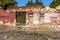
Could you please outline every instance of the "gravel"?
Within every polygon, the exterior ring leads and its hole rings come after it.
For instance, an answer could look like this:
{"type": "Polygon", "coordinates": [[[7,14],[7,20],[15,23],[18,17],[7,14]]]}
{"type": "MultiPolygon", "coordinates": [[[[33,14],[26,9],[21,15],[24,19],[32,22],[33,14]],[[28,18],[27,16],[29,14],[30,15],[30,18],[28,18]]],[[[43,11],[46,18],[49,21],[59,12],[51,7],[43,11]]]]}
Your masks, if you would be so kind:
{"type": "Polygon", "coordinates": [[[0,31],[0,40],[60,40],[60,32],[53,32],[48,34],[44,34],[40,33],[41,34],[35,33],[34,33],[23,31],[0,31]]]}

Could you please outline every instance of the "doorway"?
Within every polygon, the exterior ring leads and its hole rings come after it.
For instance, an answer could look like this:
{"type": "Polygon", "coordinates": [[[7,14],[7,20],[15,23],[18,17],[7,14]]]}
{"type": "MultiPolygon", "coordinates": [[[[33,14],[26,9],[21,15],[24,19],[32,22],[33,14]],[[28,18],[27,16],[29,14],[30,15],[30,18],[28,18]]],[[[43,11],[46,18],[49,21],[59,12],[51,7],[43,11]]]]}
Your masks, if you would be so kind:
{"type": "Polygon", "coordinates": [[[19,24],[25,24],[26,22],[26,12],[17,12],[16,15],[16,22],[19,24]]]}

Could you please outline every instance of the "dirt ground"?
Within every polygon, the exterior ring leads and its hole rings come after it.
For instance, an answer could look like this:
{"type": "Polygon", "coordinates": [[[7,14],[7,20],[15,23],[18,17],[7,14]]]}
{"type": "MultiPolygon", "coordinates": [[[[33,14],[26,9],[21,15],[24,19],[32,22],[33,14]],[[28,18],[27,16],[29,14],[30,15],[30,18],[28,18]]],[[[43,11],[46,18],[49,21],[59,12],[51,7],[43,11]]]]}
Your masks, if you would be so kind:
{"type": "Polygon", "coordinates": [[[0,40],[60,40],[60,33],[58,32],[47,34],[43,34],[33,33],[22,31],[0,31],[0,40]]]}
{"type": "Polygon", "coordinates": [[[50,29],[52,28],[41,27],[43,28],[39,27],[41,28],[37,27],[22,27],[24,28],[18,27],[11,27],[5,26],[7,27],[0,27],[0,40],[60,40],[60,31],[55,31],[55,30],[54,28],[50,29]],[[54,31],[52,31],[53,29],[54,31]]]}

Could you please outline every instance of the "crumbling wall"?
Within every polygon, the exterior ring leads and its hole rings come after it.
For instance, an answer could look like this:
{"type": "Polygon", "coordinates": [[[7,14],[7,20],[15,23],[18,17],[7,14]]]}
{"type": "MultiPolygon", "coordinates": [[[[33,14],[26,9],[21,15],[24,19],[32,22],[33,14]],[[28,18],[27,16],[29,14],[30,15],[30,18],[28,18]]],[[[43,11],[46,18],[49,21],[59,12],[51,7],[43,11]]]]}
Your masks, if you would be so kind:
{"type": "Polygon", "coordinates": [[[0,10],[0,24],[11,26],[15,26],[16,20],[16,12],[12,12],[8,10],[0,10]]]}

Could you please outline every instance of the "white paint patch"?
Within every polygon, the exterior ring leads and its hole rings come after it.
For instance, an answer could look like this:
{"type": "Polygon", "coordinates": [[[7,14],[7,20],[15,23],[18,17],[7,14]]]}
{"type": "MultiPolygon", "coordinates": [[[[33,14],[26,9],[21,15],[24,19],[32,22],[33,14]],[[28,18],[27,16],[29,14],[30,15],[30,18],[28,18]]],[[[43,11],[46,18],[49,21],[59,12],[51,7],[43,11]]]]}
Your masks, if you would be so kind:
{"type": "Polygon", "coordinates": [[[33,24],[39,24],[39,14],[38,13],[34,13],[33,16],[33,24]]]}
{"type": "Polygon", "coordinates": [[[0,20],[0,24],[3,24],[2,20],[1,22],[0,20]]]}

